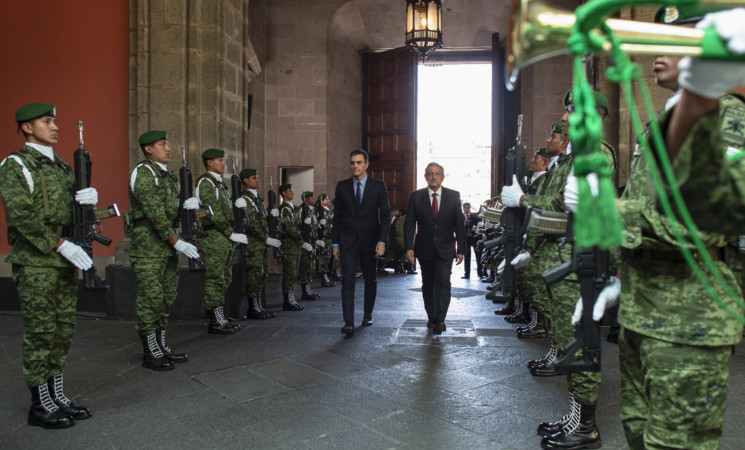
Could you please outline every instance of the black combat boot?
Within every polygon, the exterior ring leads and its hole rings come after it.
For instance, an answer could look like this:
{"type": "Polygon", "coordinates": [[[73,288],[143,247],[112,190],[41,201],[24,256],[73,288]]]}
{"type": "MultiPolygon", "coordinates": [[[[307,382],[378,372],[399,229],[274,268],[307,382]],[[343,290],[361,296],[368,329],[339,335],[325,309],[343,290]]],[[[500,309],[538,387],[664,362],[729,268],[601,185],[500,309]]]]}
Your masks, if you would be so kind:
{"type": "Polygon", "coordinates": [[[517,337],[525,339],[536,338],[542,338],[547,336],[547,332],[545,324],[545,317],[542,313],[532,310],[531,311],[531,315],[532,319],[531,322],[532,326],[528,326],[525,330],[521,332],[517,331],[517,337]]]}
{"type": "Polygon", "coordinates": [[[166,332],[165,328],[160,330],[156,330],[156,335],[158,343],[165,358],[170,361],[176,363],[183,363],[188,361],[188,354],[182,354],[174,353],[171,349],[167,344],[166,339],[166,332]]]}
{"type": "Polygon", "coordinates": [[[404,267],[404,262],[403,260],[399,260],[395,265],[394,270],[394,274],[402,274],[406,273],[406,271],[404,267]]]}
{"type": "Polygon", "coordinates": [[[546,355],[539,359],[535,360],[529,360],[527,364],[528,368],[532,369],[537,366],[544,365],[548,363],[552,363],[556,359],[557,355],[557,350],[554,343],[551,341],[551,345],[546,355]]]}
{"type": "Polygon", "coordinates": [[[143,352],[142,367],[143,367],[158,371],[174,370],[174,364],[165,357],[157,341],[157,336],[155,332],[152,333],[147,335],[140,335],[144,353],[143,352]]]}
{"type": "Polygon", "coordinates": [[[262,309],[261,304],[261,300],[260,296],[256,296],[248,299],[248,307],[247,318],[252,319],[265,320],[270,318],[267,312],[262,309]]]}
{"type": "Polygon", "coordinates": [[[283,293],[284,297],[283,310],[286,311],[300,311],[304,309],[304,305],[298,304],[295,300],[294,295],[294,291],[289,293],[283,293]]]}
{"type": "Polygon", "coordinates": [[[584,404],[578,403],[579,407],[579,413],[578,417],[573,417],[567,423],[563,425],[561,431],[548,437],[543,438],[541,444],[542,448],[547,449],[594,449],[602,447],[598,428],[595,421],[596,404],[584,404]]]}
{"type": "Polygon", "coordinates": [[[544,437],[548,437],[553,435],[562,431],[563,427],[571,421],[579,422],[579,413],[580,405],[575,400],[571,391],[569,394],[570,408],[568,413],[555,422],[544,422],[540,423],[536,430],[538,435],[544,437]]]}
{"type": "Polygon", "coordinates": [[[322,276],[322,280],[321,287],[334,287],[336,283],[330,279],[330,278],[328,273],[323,273],[322,276]]]}
{"type": "Polygon", "coordinates": [[[517,301],[509,301],[501,308],[497,310],[494,311],[495,314],[500,315],[505,315],[505,316],[513,314],[516,310],[515,303],[517,301]]]}
{"type": "Polygon", "coordinates": [[[210,322],[208,328],[208,333],[228,335],[229,334],[234,334],[240,331],[240,326],[236,324],[232,324],[225,318],[223,306],[219,306],[211,310],[207,310],[210,322]]]}
{"type": "Polygon", "coordinates": [[[530,308],[530,314],[531,320],[528,324],[521,326],[517,327],[515,331],[518,336],[522,333],[535,326],[537,321],[537,312],[532,308],[530,308]]]}
{"type": "Polygon", "coordinates": [[[88,407],[76,405],[66,397],[63,391],[63,376],[61,373],[47,379],[47,383],[49,394],[54,402],[63,413],[71,417],[75,420],[83,420],[91,417],[91,413],[88,407]]]}
{"type": "Polygon", "coordinates": [[[526,324],[530,322],[529,306],[526,302],[521,302],[518,306],[518,310],[512,315],[505,317],[505,320],[511,323],[524,323],[526,324]]]}
{"type": "Polygon", "coordinates": [[[36,387],[30,388],[32,400],[28,415],[27,421],[28,425],[33,425],[45,428],[66,428],[74,425],[76,421],[68,414],[63,412],[52,399],[49,391],[48,384],[45,383],[36,387]]]}
{"type": "Polygon", "coordinates": [[[269,319],[275,318],[276,314],[272,311],[268,310],[266,307],[266,291],[265,287],[263,287],[261,293],[260,297],[259,306],[260,306],[262,311],[266,314],[269,319]]]}
{"type": "Polygon", "coordinates": [[[320,296],[320,295],[315,294],[312,292],[309,284],[303,284],[301,285],[302,293],[301,300],[307,300],[314,301],[321,297],[320,296]]]}

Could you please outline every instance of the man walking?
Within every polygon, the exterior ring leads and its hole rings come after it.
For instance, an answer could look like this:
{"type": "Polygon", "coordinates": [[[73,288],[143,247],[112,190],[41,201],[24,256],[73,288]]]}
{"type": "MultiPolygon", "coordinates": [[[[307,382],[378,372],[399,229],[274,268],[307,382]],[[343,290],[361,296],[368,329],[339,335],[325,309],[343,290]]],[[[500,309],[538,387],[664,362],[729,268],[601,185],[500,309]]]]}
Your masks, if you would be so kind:
{"type": "Polygon", "coordinates": [[[437,163],[431,161],[425,169],[425,178],[429,187],[413,192],[410,196],[404,228],[406,257],[413,265],[415,257],[419,259],[422,277],[422,293],[428,318],[428,327],[433,327],[434,334],[440,334],[446,330],[445,319],[450,302],[450,280],[453,258],[460,264],[463,260],[467,247],[459,192],[442,187],[444,176],[444,168],[437,163]]]}

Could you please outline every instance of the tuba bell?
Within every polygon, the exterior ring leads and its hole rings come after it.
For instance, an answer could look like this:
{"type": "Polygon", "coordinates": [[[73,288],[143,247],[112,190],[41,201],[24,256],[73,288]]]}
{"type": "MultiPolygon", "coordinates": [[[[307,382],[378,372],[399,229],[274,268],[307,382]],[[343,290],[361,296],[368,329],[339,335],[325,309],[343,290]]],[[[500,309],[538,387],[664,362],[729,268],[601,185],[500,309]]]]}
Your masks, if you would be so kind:
{"type": "MultiPolygon", "coordinates": [[[[568,53],[567,41],[572,33],[576,18],[573,12],[548,5],[545,0],[513,0],[506,50],[506,85],[509,90],[513,90],[521,68],[542,60],[555,56],[568,53]]],[[[741,58],[730,54],[721,40],[716,34],[703,29],[690,28],[671,25],[608,18],[605,23],[621,43],[621,50],[629,54],[650,55],[692,56],[710,59],[732,60],[741,58]]],[[[699,4],[718,5],[724,7],[745,6],[745,0],[701,0],[699,4]]],[[[605,41],[602,51],[609,51],[611,46],[610,41],[605,41]]],[[[598,28],[592,31],[599,37],[603,34],[598,28]]]]}

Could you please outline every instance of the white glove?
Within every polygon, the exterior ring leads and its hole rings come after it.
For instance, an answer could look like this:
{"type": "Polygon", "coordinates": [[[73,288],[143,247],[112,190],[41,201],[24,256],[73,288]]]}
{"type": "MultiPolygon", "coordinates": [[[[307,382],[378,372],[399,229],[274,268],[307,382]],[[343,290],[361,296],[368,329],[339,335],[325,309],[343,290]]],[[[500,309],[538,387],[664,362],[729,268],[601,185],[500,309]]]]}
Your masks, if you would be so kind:
{"type": "Polygon", "coordinates": [[[91,205],[96,206],[98,199],[98,195],[96,189],[92,187],[87,188],[83,189],[76,192],[75,197],[76,202],[82,205],[91,205]]]}
{"type": "MultiPolygon", "coordinates": [[[[567,209],[572,212],[575,212],[577,208],[579,197],[578,178],[574,177],[573,170],[568,177],[564,190],[564,202],[567,209]]],[[[599,191],[599,183],[596,173],[591,173],[586,176],[592,196],[597,196],[599,191]]]]}
{"type": "Polygon", "coordinates": [[[199,259],[199,253],[197,247],[189,243],[179,239],[174,246],[174,249],[179,252],[184,254],[186,256],[191,259],[199,259]]]}
{"type": "Polygon", "coordinates": [[[307,225],[311,224],[311,220],[310,217],[308,217],[302,222],[307,225]]]}
{"type": "Polygon", "coordinates": [[[519,184],[517,178],[514,174],[513,177],[512,184],[508,186],[503,186],[501,194],[501,201],[505,207],[518,207],[521,205],[519,203],[521,198],[524,194],[519,184]]]}
{"type": "Polygon", "coordinates": [[[270,214],[274,217],[279,217],[279,210],[275,208],[270,211],[270,214]]]}
{"type": "MultiPolygon", "coordinates": [[[[530,261],[531,257],[530,253],[524,250],[523,249],[516,257],[512,259],[510,263],[514,268],[516,270],[520,269],[527,265],[530,261]]],[[[505,264],[505,259],[499,265],[497,270],[498,274],[502,274],[504,272],[505,264]]]]}
{"type": "Polygon", "coordinates": [[[301,247],[306,250],[306,251],[311,252],[313,251],[313,247],[308,243],[306,242],[304,243],[303,243],[301,247]]]}
{"type": "Polygon", "coordinates": [[[77,268],[83,270],[89,270],[93,265],[92,259],[90,257],[81,247],[69,241],[65,240],[57,249],[60,254],[77,268]]]}
{"type": "Polygon", "coordinates": [[[281,246],[282,242],[278,239],[267,237],[265,243],[267,244],[266,245],[279,248],[281,246]]]}
{"type": "Polygon", "coordinates": [[[318,247],[325,248],[325,244],[323,240],[316,240],[316,242],[315,242],[318,247]]]}
{"type": "Polygon", "coordinates": [[[247,206],[247,203],[245,199],[246,198],[241,197],[237,199],[236,198],[235,203],[234,202],[236,208],[244,208],[244,210],[247,206]]]}
{"type": "Polygon", "coordinates": [[[247,237],[245,234],[239,233],[233,233],[229,236],[229,240],[240,244],[247,244],[248,242],[247,237]]]}
{"type": "Polygon", "coordinates": [[[736,54],[745,54],[745,31],[742,26],[745,21],[745,8],[737,8],[729,10],[716,12],[705,15],[703,19],[696,24],[696,28],[702,29],[709,27],[713,27],[722,40],[726,43],[728,50],[736,54]]]}
{"type": "Polygon", "coordinates": [[[320,225],[325,226],[327,222],[326,221],[325,219],[321,219],[319,222],[320,225]]]}
{"type": "MultiPolygon", "coordinates": [[[[611,275],[609,282],[599,294],[593,309],[593,320],[597,321],[601,320],[606,310],[616,305],[618,302],[621,290],[621,281],[616,277],[611,275]]],[[[583,304],[582,298],[580,297],[576,305],[574,313],[572,316],[571,321],[573,325],[579,324],[582,318],[583,304]]]]}
{"type": "Polygon", "coordinates": [[[189,197],[191,198],[186,199],[183,204],[183,208],[189,210],[195,210],[199,208],[200,204],[200,202],[198,198],[194,197],[189,197]]]}
{"type": "Polygon", "coordinates": [[[477,226],[478,228],[482,228],[484,227],[484,223],[485,222],[482,221],[478,222],[477,226]]]}

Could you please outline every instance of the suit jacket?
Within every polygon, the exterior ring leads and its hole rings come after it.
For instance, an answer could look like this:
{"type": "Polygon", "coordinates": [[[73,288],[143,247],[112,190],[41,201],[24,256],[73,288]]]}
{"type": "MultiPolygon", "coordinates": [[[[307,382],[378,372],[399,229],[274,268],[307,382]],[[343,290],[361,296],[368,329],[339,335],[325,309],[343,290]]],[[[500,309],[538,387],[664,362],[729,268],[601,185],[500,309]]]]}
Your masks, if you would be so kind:
{"type": "Polygon", "coordinates": [[[467,217],[464,213],[464,221],[469,220],[469,225],[465,227],[465,232],[467,240],[472,240],[475,236],[474,229],[480,220],[477,212],[470,212],[467,217]]]}
{"type": "Polygon", "coordinates": [[[374,251],[378,242],[386,243],[390,227],[390,209],[386,184],[381,180],[368,176],[362,198],[361,206],[357,206],[354,190],[353,178],[342,180],[337,185],[335,195],[332,240],[332,244],[338,244],[341,250],[351,247],[357,242],[363,251],[374,251]]]}
{"type": "Polygon", "coordinates": [[[467,246],[464,229],[464,220],[459,192],[443,187],[441,197],[438,201],[438,216],[435,221],[427,188],[417,190],[410,195],[404,228],[405,250],[414,250],[416,257],[423,260],[433,259],[437,256],[442,259],[453,259],[458,254],[465,254],[467,246]]]}

